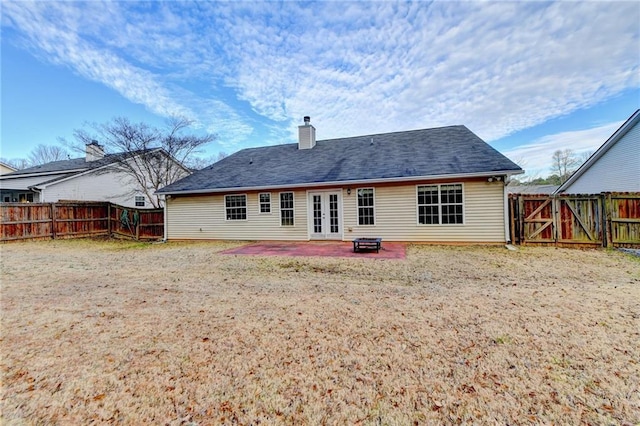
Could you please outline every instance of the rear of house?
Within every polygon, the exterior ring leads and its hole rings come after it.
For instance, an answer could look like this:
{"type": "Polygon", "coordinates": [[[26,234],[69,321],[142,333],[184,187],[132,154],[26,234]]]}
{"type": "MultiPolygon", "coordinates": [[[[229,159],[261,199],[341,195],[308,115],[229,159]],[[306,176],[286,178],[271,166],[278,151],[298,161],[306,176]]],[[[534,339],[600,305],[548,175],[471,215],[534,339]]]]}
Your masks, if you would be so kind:
{"type": "Polygon", "coordinates": [[[166,239],[303,240],[351,240],[358,237],[380,237],[387,241],[501,243],[508,238],[505,183],[512,174],[523,173],[520,168],[463,126],[456,126],[320,141],[315,141],[315,128],[305,119],[305,125],[299,127],[299,143],[243,150],[160,191],[166,196],[166,239]]]}

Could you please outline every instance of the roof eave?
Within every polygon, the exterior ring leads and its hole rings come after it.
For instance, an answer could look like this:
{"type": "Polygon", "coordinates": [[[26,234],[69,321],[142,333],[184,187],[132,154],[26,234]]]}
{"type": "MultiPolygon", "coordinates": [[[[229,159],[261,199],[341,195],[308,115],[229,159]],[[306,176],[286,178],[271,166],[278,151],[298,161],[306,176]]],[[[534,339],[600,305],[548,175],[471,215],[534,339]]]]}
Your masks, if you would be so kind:
{"type": "Polygon", "coordinates": [[[595,153],[584,162],[553,194],[555,195],[565,191],[596,162],[614,145],[632,129],[640,120],[640,109],[637,109],[623,124],[597,149],[595,153]]]}
{"type": "Polygon", "coordinates": [[[312,182],[293,184],[271,185],[262,186],[236,187],[215,188],[192,190],[170,191],[157,191],[156,194],[171,195],[195,195],[217,193],[222,193],[248,191],[257,191],[279,189],[288,189],[307,188],[311,186],[324,186],[355,185],[363,185],[405,182],[412,182],[428,180],[453,179],[463,179],[489,177],[499,175],[503,175],[510,176],[525,173],[521,168],[516,170],[505,170],[475,173],[451,174],[391,178],[373,179],[348,180],[338,181],[312,182]]]}

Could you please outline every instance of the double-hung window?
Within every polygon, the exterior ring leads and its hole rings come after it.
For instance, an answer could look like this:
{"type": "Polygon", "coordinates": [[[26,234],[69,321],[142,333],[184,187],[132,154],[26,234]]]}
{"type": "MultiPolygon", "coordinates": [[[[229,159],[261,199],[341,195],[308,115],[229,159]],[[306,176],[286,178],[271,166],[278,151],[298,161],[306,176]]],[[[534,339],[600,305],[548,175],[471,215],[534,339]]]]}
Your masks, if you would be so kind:
{"type": "Polygon", "coordinates": [[[271,193],[260,193],[259,196],[259,201],[260,213],[270,213],[271,211],[271,193]]]}
{"type": "Polygon", "coordinates": [[[226,195],[225,198],[226,220],[247,220],[247,196],[243,194],[244,195],[226,195]]]}
{"type": "Polygon", "coordinates": [[[135,196],[135,206],[138,207],[144,207],[145,205],[145,197],[143,196],[135,196]]]}
{"type": "Polygon", "coordinates": [[[358,188],[357,191],[358,219],[358,225],[375,225],[374,204],[374,188],[358,188]]]}
{"type": "Polygon", "coordinates": [[[418,224],[462,224],[464,216],[463,213],[463,189],[462,184],[443,184],[439,185],[422,185],[417,187],[418,224]]]}
{"type": "Polygon", "coordinates": [[[294,196],[293,192],[284,192],[280,194],[280,212],[281,226],[294,226],[294,196]]]}

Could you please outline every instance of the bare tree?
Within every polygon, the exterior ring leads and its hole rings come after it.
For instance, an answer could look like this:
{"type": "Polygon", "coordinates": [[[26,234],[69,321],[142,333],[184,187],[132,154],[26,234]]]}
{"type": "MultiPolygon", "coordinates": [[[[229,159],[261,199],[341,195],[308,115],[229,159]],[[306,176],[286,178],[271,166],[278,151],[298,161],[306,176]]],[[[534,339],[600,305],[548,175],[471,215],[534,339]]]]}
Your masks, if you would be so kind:
{"type": "Polygon", "coordinates": [[[28,158],[28,162],[30,166],[35,166],[40,165],[51,162],[56,161],[68,159],[69,156],[67,152],[63,147],[54,145],[48,145],[40,144],[31,151],[28,158]]]}
{"type": "Polygon", "coordinates": [[[227,157],[229,155],[225,152],[221,151],[217,155],[213,155],[208,157],[193,157],[188,164],[188,167],[193,170],[200,170],[221,160],[227,157]]]}
{"type": "Polygon", "coordinates": [[[170,118],[165,129],[158,129],[143,123],[132,123],[126,118],[118,117],[107,123],[91,125],[93,134],[86,130],[75,130],[74,135],[76,140],[86,145],[97,140],[105,146],[105,151],[118,158],[113,166],[123,173],[131,177],[136,183],[137,189],[146,195],[154,207],[161,207],[161,201],[155,193],[159,189],[176,181],[189,174],[190,170],[185,166],[201,147],[215,140],[216,136],[212,134],[198,136],[182,133],[193,123],[189,120],[184,118],[170,118]]]}
{"type": "Polygon", "coordinates": [[[565,182],[577,167],[580,163],[573,151],[569,148],[564,150],[556,150],[552,156],[552,164],[551,169],[552,173],[558,176],[561,184],[565,182]]]}

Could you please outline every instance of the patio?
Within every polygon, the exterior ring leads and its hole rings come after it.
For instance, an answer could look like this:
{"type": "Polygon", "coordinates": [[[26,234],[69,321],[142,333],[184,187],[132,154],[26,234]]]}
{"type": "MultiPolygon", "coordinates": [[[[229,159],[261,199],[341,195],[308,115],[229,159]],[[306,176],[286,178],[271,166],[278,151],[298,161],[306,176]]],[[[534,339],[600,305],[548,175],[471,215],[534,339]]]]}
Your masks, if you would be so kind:
{"type": "Polygon", "coordinates": [[[304,257],[316,256],[325,257],[342,257],[357,258],[380,259],[404,259],[406,256],[406,244],[395,242],[385,242],[383,241],[379,252],[371,251],[363,251],[354,253],[352,242],[335,241],[309,242],[284,242],[267,241],[263,242],[252,243],[239,247],[227,250],[222,252],[224,254],[270,256],[281,256],[304,257]]]}

